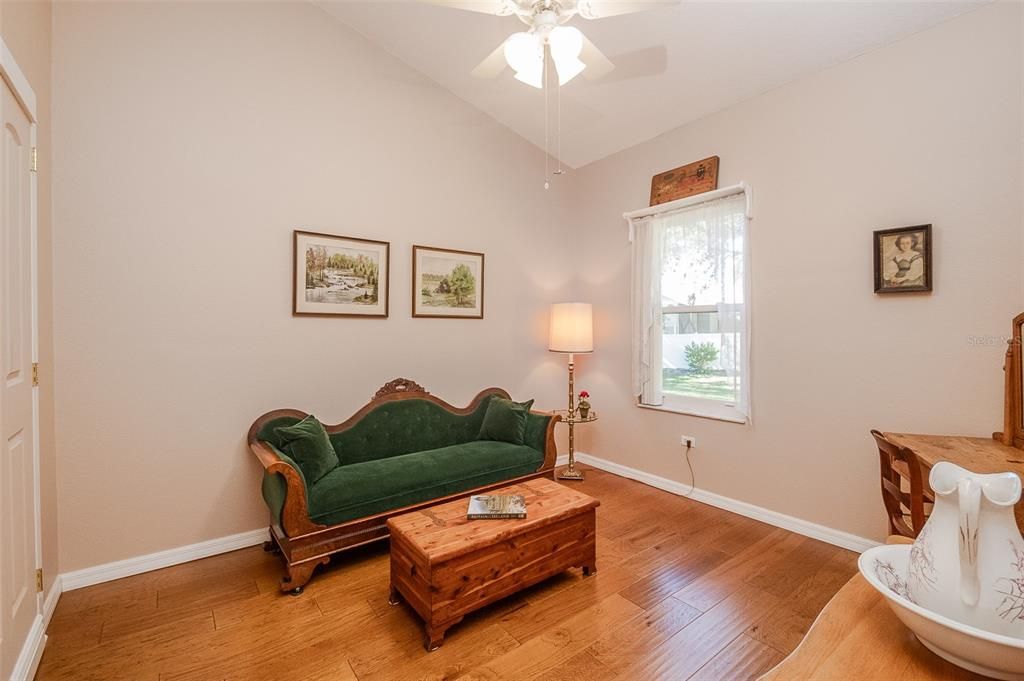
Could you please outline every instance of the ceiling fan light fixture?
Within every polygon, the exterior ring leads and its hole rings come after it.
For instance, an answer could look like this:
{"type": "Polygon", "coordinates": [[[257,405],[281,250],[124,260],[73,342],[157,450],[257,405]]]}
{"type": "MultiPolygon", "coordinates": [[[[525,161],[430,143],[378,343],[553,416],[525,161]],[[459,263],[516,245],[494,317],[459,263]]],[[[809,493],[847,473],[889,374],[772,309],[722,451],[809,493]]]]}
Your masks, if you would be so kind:
{"type": "Polygon", "coordinates": [[[529,74],[535,71],[539,74],[543,69],[543,63],[544,55],[543,46],[534,33],[520,32],[512,35],[507,39],[504,45],[504,55],[507,63],[515,72],[529,74]]]}
{"type": "Polygon", "coordinates": [[[560,86],[570,81],[582,72],[587,66],[577,58],[570,60],[555,61],[555,67],[558,74],[560,86]]]}
{"type": "Polygon", "coordinates": [[[515,79],[526,84],[538,89],[543,89],[543,76],[542,69],[535,69],[537,70],[521,71],[515,72],[515,79]]]}
{"type": "Polygon", "coordinates": [[[583,44],[583,33],[578,29],[571,26],[559,26],[551,30],[548,39],[552,55],[555,60],[562,58],[578,58],[582,50],[583,44]]]}
{"type": "Polygon", "coordinates": [[[583,35],[579,29],[569,26],[560,26],[551,30],[548,40],[551,56],[559,76],[559,85],[563,85],[579,75],[587,66],[579,59],[583,46],[583,35]]]}

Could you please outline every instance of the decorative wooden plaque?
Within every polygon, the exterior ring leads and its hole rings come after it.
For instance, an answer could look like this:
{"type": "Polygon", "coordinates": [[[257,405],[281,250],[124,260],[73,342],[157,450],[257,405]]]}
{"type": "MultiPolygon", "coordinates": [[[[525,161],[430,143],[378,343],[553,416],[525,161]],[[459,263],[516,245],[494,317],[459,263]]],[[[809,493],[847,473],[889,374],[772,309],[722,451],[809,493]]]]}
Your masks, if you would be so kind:
{"type": "Polygon", "coordinates": [[[718,188],[718,179],[719,157],[715,156],[695,162],[655,175],[652,179],[650,205],[653,206],[697,194],[713,190],[718,188]]]}

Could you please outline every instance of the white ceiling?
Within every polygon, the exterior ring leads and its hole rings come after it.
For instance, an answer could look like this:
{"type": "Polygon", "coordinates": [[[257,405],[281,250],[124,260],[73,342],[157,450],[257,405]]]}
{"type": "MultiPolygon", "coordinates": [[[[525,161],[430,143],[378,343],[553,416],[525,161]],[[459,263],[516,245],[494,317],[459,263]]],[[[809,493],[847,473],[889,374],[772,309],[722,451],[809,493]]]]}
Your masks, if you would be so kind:
{"type": "MultiPolygon", "coordinates": [[[[616,64],[616,70],[598,82],[578,77],[561,89],[562,127],[561,160],[575,169],[745,99],[936,24],[980,5],[979,0],[932,2],[812,2],[684,2],[678,6],[593,21],[576,18],[572,21],[616,64]]],[[[512,32],[523,30],[520,20],[403,1],[316,0],[326,11],[433,80],[543,149],[544,145],[543,92],[515,81],[508,69],[494,81],[473,78],[469,72],[512,32]]]]}

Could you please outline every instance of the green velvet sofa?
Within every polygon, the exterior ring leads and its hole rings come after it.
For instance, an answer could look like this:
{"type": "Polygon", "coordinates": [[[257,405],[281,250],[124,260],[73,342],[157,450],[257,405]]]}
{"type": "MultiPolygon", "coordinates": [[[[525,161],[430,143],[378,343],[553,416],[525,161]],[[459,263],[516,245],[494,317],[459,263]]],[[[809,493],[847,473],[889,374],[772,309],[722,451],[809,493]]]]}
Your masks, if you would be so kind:
{"type": "Polygon", "coordinates": [[[333,553],[388,537],[386,520],[392,516],[484,490],[552,473],[557,455],[553,432],[558,415],[533,411],[528,414],[523,444],[476,439],[489,403],[495,397],[509,398],[507,391],[493,387],[480,392],[466,408],[457,408],[432,395],[411,380],[397,379],[383,386],[370,402],[344,423],[325,427],[331,444],[343,463],[309,486],[299,466],[283,452],[275,429],[297,423],[308,415],[298,410],[276,410],[263,415],[253,423],[248,432],[248,445],[264,468],[262,494],[270,512],[270,540],[264,547],[282,553],[287,569],[280,590],[300,594],[317,566],[327,563],[333,553]]]}

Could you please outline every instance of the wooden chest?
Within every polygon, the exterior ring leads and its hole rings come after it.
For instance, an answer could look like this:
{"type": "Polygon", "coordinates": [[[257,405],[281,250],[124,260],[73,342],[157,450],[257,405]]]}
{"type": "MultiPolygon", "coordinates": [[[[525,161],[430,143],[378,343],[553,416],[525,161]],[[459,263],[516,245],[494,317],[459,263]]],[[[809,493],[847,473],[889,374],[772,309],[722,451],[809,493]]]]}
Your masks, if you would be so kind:
{"type": "Polygon", "coordinates": [[[389,519],[388,524],[391,540],[391,604],[397,604],[399,595],[426,621],[426,649],[433,650],[441,645],[445,631],[463,619],[466,614],[572,567],[581,567],[587,576],[596,570],[596,514],[597,500],[553,481],[540,478],[492,491],[496,494],[522,494],[527,500],[527,519],[471,520],[466,519],[468,497],[389,519]]]}

